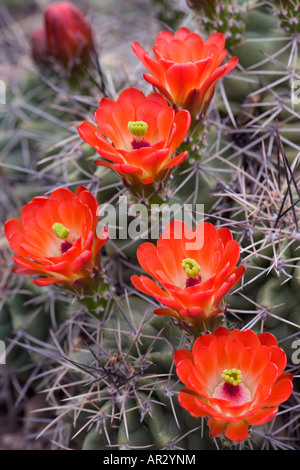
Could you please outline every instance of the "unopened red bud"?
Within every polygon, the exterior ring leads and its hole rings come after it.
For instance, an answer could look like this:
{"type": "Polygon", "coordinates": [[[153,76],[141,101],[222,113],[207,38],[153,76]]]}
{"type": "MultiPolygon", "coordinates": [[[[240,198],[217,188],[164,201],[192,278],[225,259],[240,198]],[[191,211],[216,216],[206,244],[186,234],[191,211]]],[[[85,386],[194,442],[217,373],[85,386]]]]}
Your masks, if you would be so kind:
{"type": "Polygon", "coordinates": [[[37,28],[32,32],[31,37],[31,48],[32,56],[35,62],[39,65],[47,64],[48,62],[48,54],[46,40],[45,30],[42,28],[37,28]]]}
{"type": "Polygon", "coordinates": [[[45,12],[45,27],[48,53],[57,60],[65,67],[71,69],[82,64],[87,64],[90,60],[93,49],[93,38],[91,26],[81,11],[75,6],[68,2],[60,2],[50,5],[45,12]]]}

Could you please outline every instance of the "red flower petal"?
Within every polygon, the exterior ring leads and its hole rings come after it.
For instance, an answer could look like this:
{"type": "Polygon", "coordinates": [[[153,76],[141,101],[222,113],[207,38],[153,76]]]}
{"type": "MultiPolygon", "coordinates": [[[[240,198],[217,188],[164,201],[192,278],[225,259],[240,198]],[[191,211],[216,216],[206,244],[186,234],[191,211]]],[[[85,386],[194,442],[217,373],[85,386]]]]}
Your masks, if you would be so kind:
{"type": "Polygon", "coordinates": [[[174,358],[175,366],[178,366],[179,363],[184,360],[192,360],[192,353],[189,351],[185,349],[183,349],[175,351],[174,358]]]}
{"type": "Polygon", "coordinates": [[[286,401],[290,396],[293,390],[293,386],[291,376],[290,374],[282,374],[275,384],[273,385],[271,394],[269,398],[265,403],[264,405],[267,406],[276,406],[286,401]]]}
{"type": "Polygon", "coordinates": [[[236,442],[240,442],[244,440],[248,437],[249,432],[247,423],[244,421],[239,421],[241,422],[234,423],[230,423],[227,425],[224,435],[229,439],[236,442]]]}
{"type": "Polygon", "coordinates": [[[42,278],[38,279],[30,279],[31,282],[36,285],[42,287],[48,286],[57,283],[62,282],[62,279],[58,278],[42,278]]]}
{"type": "Polygon", "coordinates": [[[210,428],[209,435],[212,438],[216,437],[224,433],[225,430],[228,423],[224,421],[218,421],[213,418],[209,418],[211,419],[208,419],[207,423],[210,428]]]}
{"type": "Polygon", "coordinates": [[[196,398],[192,393],[186,390],[181,390],[179,393],[178,397],[178,401],[180,405],[181,406],[190,412],[191,415],[195,417],[207,416],[206,411],[200,408],[199,407],[197,403],[196,398]]]}

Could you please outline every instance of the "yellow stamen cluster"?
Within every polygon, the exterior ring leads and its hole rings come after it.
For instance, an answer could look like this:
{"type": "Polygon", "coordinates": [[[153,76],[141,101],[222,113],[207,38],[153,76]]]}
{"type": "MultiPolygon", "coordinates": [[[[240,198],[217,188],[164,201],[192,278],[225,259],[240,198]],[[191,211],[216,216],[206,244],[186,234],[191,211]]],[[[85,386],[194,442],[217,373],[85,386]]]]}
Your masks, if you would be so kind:
{"type": "Polygon", "coordinates": [[[61,239],[66,239],[69,235],[69,229],[64,226],[63,224],[57,222],[52,225],[52,229],[56,236],[61,239]]]}
{"type": "Polygon", "coordinates": [[[222,379],[230,384],[234,386],[237,386],[240,382],[241,384],[242,376],[241,371],[237,369],[234,368],[229,370],[228,369],[224,369],[222,375],[222,379]]]}
{"type": "Polygon", "coordinates": [[[128,129],[131,133],[133,135],[136,137],[141,137],[145,135],[147,131],[148,127],[147,123],[143,121],[129,121],[128,124],[128,129]]]}
{"type": "Polygon", "coordinates": [[[188,277],[195,278],[199,275],[200,270],[200,266],[198,264],[195,260],[190,258],[185,258],[182,263],[182,267],[186,273],[188,277]]]}

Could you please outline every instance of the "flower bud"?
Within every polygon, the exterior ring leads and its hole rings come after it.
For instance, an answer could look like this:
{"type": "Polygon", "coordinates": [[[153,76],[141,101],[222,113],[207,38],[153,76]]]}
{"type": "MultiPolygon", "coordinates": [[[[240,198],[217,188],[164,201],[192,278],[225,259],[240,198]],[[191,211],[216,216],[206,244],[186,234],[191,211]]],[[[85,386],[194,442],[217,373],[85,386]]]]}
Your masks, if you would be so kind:
{"type": "Polygon", "coordinates": [[[37,28],[32,32],[31,37],[31,51],[33,60],[40,66],[45,65],[49,62],[45,32],[44,28],[37,28]]]}
{"type": "Polygon", "coordinates": [[[46,39],[47,43],[48,54],[53,57],[65,68],[72,69],[79,65],[83,64],[87,65],[90,61],[93,50],[93,39],[91,26],[82,13],[76,6],[68,2],[59,2],[50,5],[46,10],[44,15],[46,39]]]}

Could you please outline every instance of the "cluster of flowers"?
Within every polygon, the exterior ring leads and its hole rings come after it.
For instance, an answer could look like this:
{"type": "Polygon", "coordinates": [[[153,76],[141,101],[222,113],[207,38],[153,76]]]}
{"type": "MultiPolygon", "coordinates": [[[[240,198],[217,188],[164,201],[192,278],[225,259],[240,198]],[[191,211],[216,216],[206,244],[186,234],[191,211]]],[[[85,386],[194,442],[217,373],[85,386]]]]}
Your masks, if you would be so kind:
{"type": "MultiPolygon", "coordinates": [[[[196,338],[191,351],[183,349],[175,352],[175,363],[178,376],[185,386],[179,395],[179,403],[194,416],[207,416],[211,437],[223,434],[233,441],[242,441],[247,437],[249,426],[270,421],[276,415],[279,405],[288,399],[292,391],[292,375],[283,372],[286,366],[286,354],[278,346],[276,338],[267,332],[257,335],[251,330],[228,330],[221,325],[208,334],[207,324],[224,316],[223,300],[225,295],[244,275],[244,266],[237,266],[240,256],[240,248],[227,227],[218,229],[205,221],[192,230],[182,221],[176,220],[169,223],[155,245],[148,242],[139,246],[137,255],[141,268],[152,277],[134,275],[131,280],[136,289],[156,299],[163,307],[155,309],[154,314],[170,316],[196,338]]],[[[119,174],[125,185],[132,190],[141,185],[162,184],[173,169],[187,158],[187,151],[175,156],[176,151],[187,134],[192,120],[205,114],[212,97],[216,82],[236,66],[238,59],[232,58],[222,66],[226,53],[223,34],[212,34],[205,43],[199,35],[181,27],[175,34],[165,31],[158,35],[153,49],[155,60],[135,42],[132,48],[150,73],[144,78],[160,91],[146,96],[136,88],[125,89],[116,100],[102,98],[95,114],[96,125],[85,120],[79,127],[79,135],[103,157],[94,163],[110,168],[119,174]]],[[[20,218],[8,220],[5,225],[5,234],[15,255],[13,259],[17,266],[14,272],[31,276],[39,275],[31,281],[41,287],[56,283],[60,288],[93,284],[92,280],[102,273],[100,250],[109,239],[109,232],[107,228],[96,234],[98,201],[87,188],[80,186],[73,192],[65,188],[55,190],[50,196],[35,197],[23,207],[20,218]]],[[[74,16],[74,6],[65,3],[51,5],[49,25],[56,31],[52,18],[64,16],[66,42],[70,45],[67,60],[81,49],[84,27],[77,24],[80,12],[74,16]],[[67,42],[68,34],[72,37],[72,42],[67,42]]],[[[60,49],[67,44],[56,43],[60,49]]]]}

